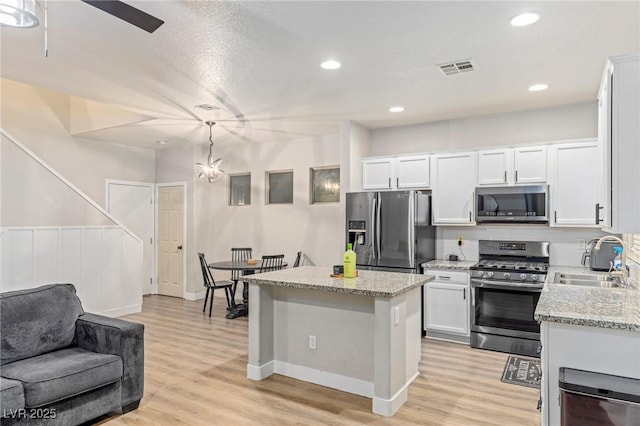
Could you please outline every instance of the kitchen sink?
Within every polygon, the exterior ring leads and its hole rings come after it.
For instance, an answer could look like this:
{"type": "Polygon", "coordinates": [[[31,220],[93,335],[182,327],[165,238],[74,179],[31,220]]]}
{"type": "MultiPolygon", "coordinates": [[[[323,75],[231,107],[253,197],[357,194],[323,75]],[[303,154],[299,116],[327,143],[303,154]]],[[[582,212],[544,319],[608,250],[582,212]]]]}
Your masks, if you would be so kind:
{"type": "Polygon", "coordinates": [[[607,275],[573,274],[565,273],[556,273],[554,277],[554,283],[558,284],[582,286],[608,288],[619,288],[620,284],[611,277],[607,275]]]}

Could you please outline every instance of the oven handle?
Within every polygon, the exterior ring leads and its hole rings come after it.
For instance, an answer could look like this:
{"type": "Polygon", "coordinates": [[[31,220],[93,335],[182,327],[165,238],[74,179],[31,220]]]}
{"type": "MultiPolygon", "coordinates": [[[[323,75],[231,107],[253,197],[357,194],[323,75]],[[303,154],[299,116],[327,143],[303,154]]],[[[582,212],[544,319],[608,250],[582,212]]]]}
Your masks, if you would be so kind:
{"type": "Polygon", "coordinates": [[[474,279],[476,278],[470,280],[472,287],[477,287],[499,289],[506,289],[504,290],[512,289],[523,290],[535,292],[539,292],[542,291],[542,286],[538,285],[526,284],[514,282],[506,282],[494,280],[474,279]]]}

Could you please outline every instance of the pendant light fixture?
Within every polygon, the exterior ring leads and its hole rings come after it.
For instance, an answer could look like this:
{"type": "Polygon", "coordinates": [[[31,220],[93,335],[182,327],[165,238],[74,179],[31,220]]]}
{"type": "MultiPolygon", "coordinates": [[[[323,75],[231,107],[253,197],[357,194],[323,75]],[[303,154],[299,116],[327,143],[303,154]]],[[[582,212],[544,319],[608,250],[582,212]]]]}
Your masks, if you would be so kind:
{"type": "Polygon", "coordinates": [[[213,147],[212,132],[212,128],[215,122],[211,121],[206,121],[205,124],[209,126],[209,152],[207,162],[206,164],[200,163],[196,163],[196,166],[200,169],[198,177],[203,179],[207,179],[209,183],[219,182],[224,176],[225,172],[219,167],[223,159],[219,158],[213,161],[212,151],[213,147]]]}
{"type": "Polygon", "coordinates": [[[37,9],[38,5],[35,0],[0,0],[0,25],[18,28],[32,28],[38,26],[39,22],[37,16],[37,9]]]}

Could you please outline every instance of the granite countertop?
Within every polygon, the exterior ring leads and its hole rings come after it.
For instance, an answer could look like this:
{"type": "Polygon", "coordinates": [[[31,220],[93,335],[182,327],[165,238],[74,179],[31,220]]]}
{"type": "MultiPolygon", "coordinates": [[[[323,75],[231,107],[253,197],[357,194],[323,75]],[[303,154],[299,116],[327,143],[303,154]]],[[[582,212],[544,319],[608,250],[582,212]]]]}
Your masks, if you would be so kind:
{"type": "Polygon", "coordinates": [[[459,261],[437,260],[432,260],[421,264],[423,269],[433,269],[456,270],[469,270],[469,268],[477,263],[477,261],[459,261]]]}
{"type": "Polygon", "coordinates": [[[285,269],[259,274],[246,276],[242,278],[250,283],[305,289],[355,294],[377,297],[394,297],[420,286],[434,279],[434,277],[428,275],[375,271],[358,270],[359,277],[355,278],[331,278],[332,268],[328,267],[302,266],[303,267],[285,269]]]}
{"type": "Polygon", "coordinates": [[[634,331],[640,332],[640,290],[634,285],[623,288],[604,288],[557,284],[553,283],[555,272],[601,275],[603,272],[592,271],[586,268],[556,266],[548,269],[547,278],[535,312],[535,319],[540,322],[545,321],[594,327],[634,331]]]}

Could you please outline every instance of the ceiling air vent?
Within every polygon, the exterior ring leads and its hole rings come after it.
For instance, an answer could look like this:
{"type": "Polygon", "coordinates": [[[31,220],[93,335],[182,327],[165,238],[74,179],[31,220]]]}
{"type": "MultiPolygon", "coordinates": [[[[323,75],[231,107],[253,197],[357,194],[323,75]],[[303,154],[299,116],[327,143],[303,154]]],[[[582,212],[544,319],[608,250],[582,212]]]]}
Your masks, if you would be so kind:
{"type": "Polygon", "coordinates": [[[199,108],[207,111],[218,110],[219,108],[215,106],[208,104],[199,104],[201,105],[196,105],[195,108],[199,108]]]}
{"type": "Polygon", "coordinates": [[[461,61],[454,62],[438,65],[438,66],[444,75],[450,75],[464,73],[468,72],[475,71],[475,67],[471,60],[463,60],[461,61]]]}

